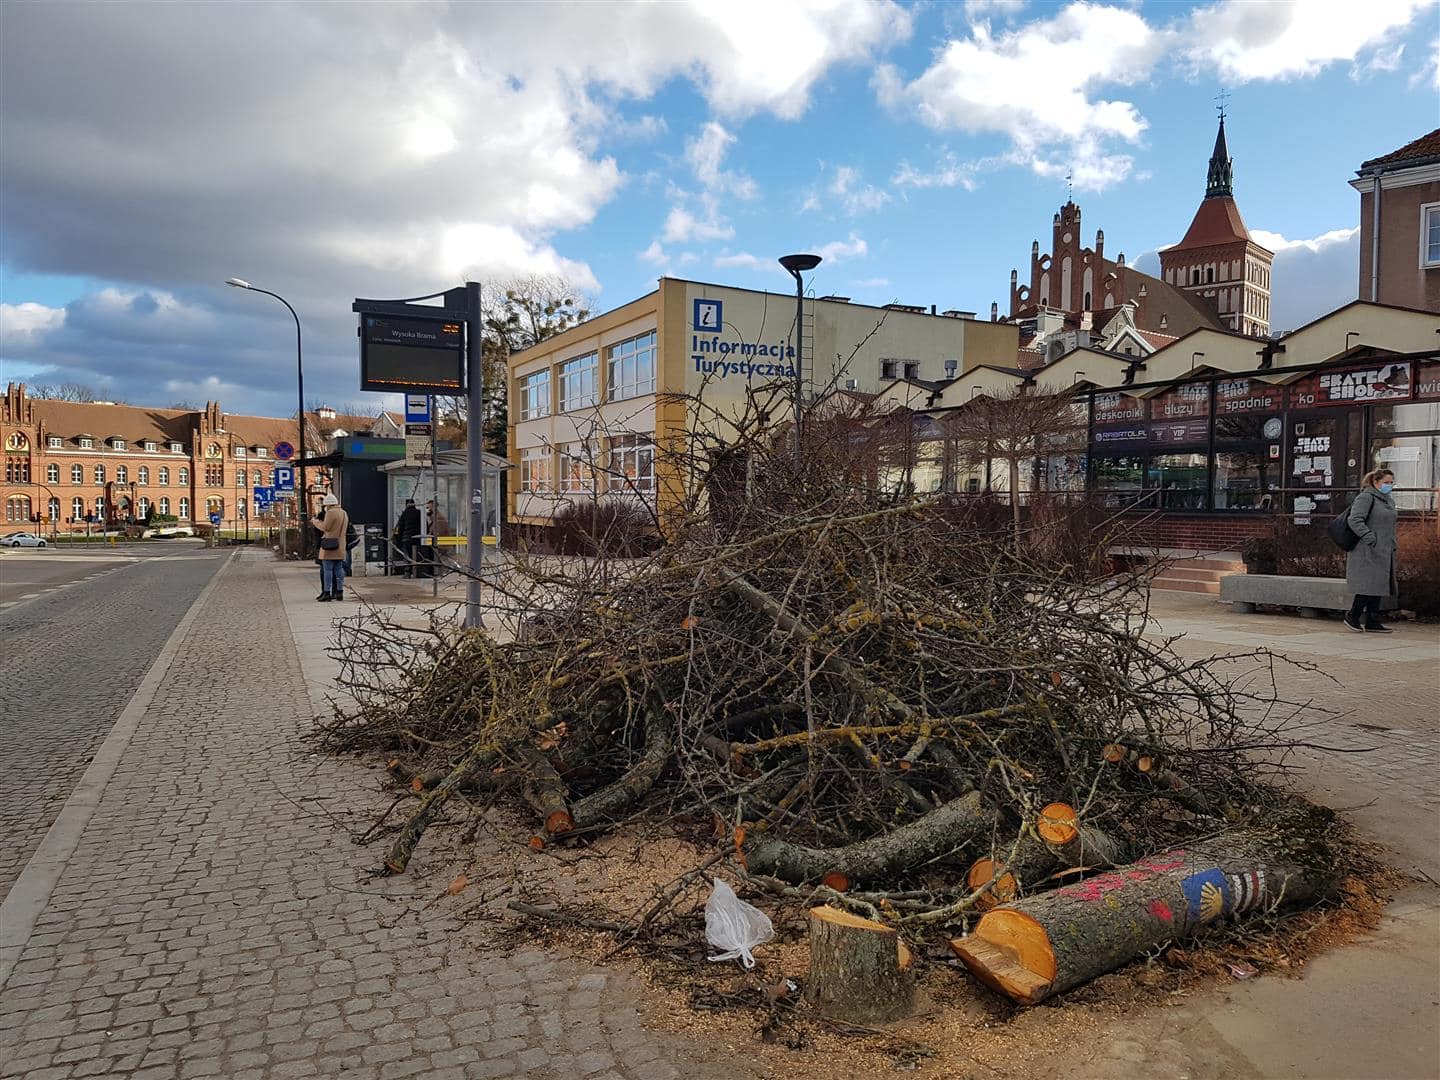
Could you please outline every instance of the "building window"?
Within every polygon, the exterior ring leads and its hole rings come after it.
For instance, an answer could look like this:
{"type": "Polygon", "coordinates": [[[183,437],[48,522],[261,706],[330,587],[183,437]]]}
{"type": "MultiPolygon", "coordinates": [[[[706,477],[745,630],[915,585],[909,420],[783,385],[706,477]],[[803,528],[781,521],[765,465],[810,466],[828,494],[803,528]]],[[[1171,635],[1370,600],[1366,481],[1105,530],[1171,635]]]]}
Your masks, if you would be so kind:
{"type": "Polygon", "coordinates": [[[260,458],[264,458],[267,456],[267,452],[266,448],[257,446],[253,450],[253,456],[260,458]]]}
{"type": "Polygon", "coordinates": [[[224,510],[224,501],[223,497],[217,496],[210,496],[206,498],[206,510],[207,514],[220,514],[223,518],[224,510]]]}
{"type": "Polygon", "coordinates": [[[122,464],[117,466],[116,471],[116,483],[128,483],[128,467],[122,464]]]}
{"type": "Polygon", "coordinates": [[[144,449],[148,452],[154,452],[158,445],[153,441],[148,440],[144,442],[144,449]]]}
{"type": "Polygon", "coordinates": [[[160,467],[157,474],[158,480],[158,484],[164,486],[168,486],[170,482],[170,472],[168,467],[160,467]]]}
{"type": "Polygon", "coordinates": [[[205,464],[205,484],[212,487],[224,485],[224,469],[223,462],[205,464]]]}
{"type": "Polygon", "coordinates": [[[1422,204],[1420,237],[1421,247],[1421,266],[1426,267],[1440,266],[1440,203],[1422,204]]]}
{"type": "Polygon", "coordinates": [[[593,352],[564,362],[559,366],[558,389],[558,411],[562,413],[598,405],[598,355],[593,352]]]}
{"type": "Polygon", "coordinates": [[[71,466],[71,482],[78,485],[84,483],[84,473],[83,466],[77,464],[71,466]]]}
{"type": "Polygon", "coordinates": [[[71,517],[74,522],[82,521],[85,516],[85,506],[83,498],[77,497],[72,499],[71,508],[71,517]]]}
{"type": "Polygon", "coordinates": [[[103,520],[105,515],[105,499],[102,497],[97,497],[94,504],[96,517],[103,520]]]}
{"type": "Polygon", "coordinates": [[[137,480],[140,485],[147,485],[150,483],[149,466],[140,466],[137,470],[137,480]]]}
{"type": "Polygon", "coordinates": [[[158,513],[163,516],[168,516],[170,511],[170,502],[168,497],[160,497],[158,504],[158,513]]]}
{"type": "Polygon", "coordinates": [[[53,449],[58,449],[62,447],[62,440],[60,436],[47,436],[47,447],[53,449]]]}
{"type": "Polygon", "coordinates": [[[142,521],[148,516],[150,503],[147,497],[141,496],[138,501],[139,516],[142,521]]]}
{"type": "Polygon", "coordinates": [[[880,377],[883,379],[893,379],[897,378],[898,370],[898,362],[894,360],[882,360],[880,363],[880,377]]]}
{"type": "Polygon", "coordinates": [[[30,461],[28,457],[7,457],[5,465],[5,477],[7,483],[21,484],[30,482],[30,461]]]}
{"type": "Polygon", "coordinates": [[[248,482],[248,475],[247,470],[242,468],[238,470],[237,477],[237,487],[245,487],[248,482]]]}
{"type": "Polygon", "coordinates": [[[241,446],[233,448],[233,453],[236,458],[245,458],[247,452],[245,447],[241,446]]]}
{"type": "Polygon", "coordinates": [[[93,439],[89,437],[81,437],[79,440],[79,446],[83,449],[89,449],[93,448],[93,439]]]}
{"type": "Polygon", "coordinates": [[[58,464],[52,464],[47,465],[47,482],[53,484],[59,483],[60,477],[60,473],[58,464]]]}
{"type": "Polygon", "coordinates": [[[178,442],[171,442],[167,445],[171,453],[178,453],[182,452],[182,445],[178,442]]]}
{"type": "Polygon", "coordinates": [[[6,521],[10,523],[20,523],[29,521],[31,516],[31,501],[29,495],[13,495],[8,498],[6,504],[6,521]]]}
{"type": "Polygon", "coordinates": [[[57,497],[51,497],[48,501],[47,508],[48,518],[53,523],[59,521],[61,503],[57,497]]]}
{"type": "Polygon", "coordinates": [[[608,373],[608,399],[613,401],[654,393],[656,384],[656,334],[652,331],[609,347],[607,351],[608,373]]]}
{"type": "Polygon", "coordinates": [[[125,440],[118,438],[112,438],[110,441],[113,449],[118,450],[126,450],[126,444],[125,440]]]}
{"type": "Polygon", "coordinates": [[[908,361],[903,362],[903,370],[905,379],[909,380],[918,379],[920,376],[920,362],[908,361]]]}
{"type": "Polygon", "coordinates": [[[547,447],[533,447],[522,450],[521,467],[521,491],[529,493],[541,493],[551,491],[551,450],[547,447]]]}
{"type": "Polygon", "coordinates": [[[186,521],[190,520],[189,503],[188,497],[179,498],[178,509],[179,518],[186,521]]]}
{"type": "Polygon", "coordinates": [[[625,435],[611,437],[607,470],[609,477],[609,490],[614,491],[627,491],[650,492],[654,490],[654,447],[650,437],[641,435],[625,435]]]}
{"type": "Polygon", "coordinates": [[[521,377],[518,383],[520,402],[520,420],[525,421],[544,417],[549,415],[550,372],[546,369],[521,377]]]}
{"type": "Polygon", "coordinates": [[[596,456],[594,444],[578,443],[569,443],[561,448],[559,463],[560,491],[564,493],[585,493],[594,492],[596,488],[595,479],[596,473],[595,464],[596,456]]]}
{"type": "Polygon", "coordinates": [[[94,483],[98,485],[103,485],[106,481],[106,469],[104,464],[98,464],[94,466],[94,483]]]}
{"type": "Polygon", "coordinates": [[[188,485],[189,481],[189,471],[187,467],[180,467],[178,470],[178,483],[181,485],[188,485]]]}

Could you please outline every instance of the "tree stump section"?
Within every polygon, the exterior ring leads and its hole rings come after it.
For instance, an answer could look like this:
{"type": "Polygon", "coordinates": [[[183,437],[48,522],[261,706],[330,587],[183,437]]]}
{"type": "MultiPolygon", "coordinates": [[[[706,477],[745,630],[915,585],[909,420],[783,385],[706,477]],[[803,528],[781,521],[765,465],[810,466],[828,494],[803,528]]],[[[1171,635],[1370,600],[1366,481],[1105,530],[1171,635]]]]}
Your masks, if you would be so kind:
{"type": "Polygon", "coordinates": [[[861,1024],[895,1020],[908,1015],[914,1004],[914,976],[910,951],[900,940],[896,929],[827,905],[810,910],[810,968],[805,991],[806,999],[828,1018],[861,1024]]]}
{"type": "Polygon", "coordinates": [[[1032,1004],[1112,970],[1165,941],[1191,936],[1220,918],[1241,916],[1263,907],[1290,907],[1303,904],[1326,892],[1333,882],[1332,870],[1299,862],[1273,834],[1232,833],[1187,849],[1175,849],[1054,890],[997,907],[983,915],[970,936],[950,941],[951,947],[978,979],[1022,1004],[1032,1004]]]}

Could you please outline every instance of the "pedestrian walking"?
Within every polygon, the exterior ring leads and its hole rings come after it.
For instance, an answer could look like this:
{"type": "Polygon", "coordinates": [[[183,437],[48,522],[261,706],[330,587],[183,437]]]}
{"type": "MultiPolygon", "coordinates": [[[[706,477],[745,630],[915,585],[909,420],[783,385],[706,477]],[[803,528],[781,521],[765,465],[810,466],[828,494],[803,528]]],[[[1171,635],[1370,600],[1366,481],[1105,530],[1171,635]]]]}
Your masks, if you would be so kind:
{"type": "Polygon", "coordinates": [[[323,497],[321,510],[312,520],[313,526],[321,533],[318,556],[321,562],[322,590],[316,601],[344,600],[344,576],[345,546],[349,524],[348,514],[339,504],[338,498],[332,493],[328,493],[323,497]]]}
{"type": "Polygon", "coordinates": [[[406,562],[405,576],[414,578],[415,565],[421,531],[421,514],[413,499],[406,499],[404,508],[393,531],[393,537],[397,546],[404,554],[406,562]]]}
{"type": "Polygon", "coordinates": [[[1395,596],[1397,592],[1395,581],[1397,543],[1396,528],[1398,513],[1393,497],[1394,473],[1387,469],[1377,469],[1366,474],[1362,482],[1362,489],[1347,512],[1347,523],[1361,541],[1347,554],[1346,585],[1354,594],[1353,604],[1344,619],[1347,627],[1354,632],[1391,633],[1391,629],[1381,623],[1379,615],[1382,598],[1395,596]]]}

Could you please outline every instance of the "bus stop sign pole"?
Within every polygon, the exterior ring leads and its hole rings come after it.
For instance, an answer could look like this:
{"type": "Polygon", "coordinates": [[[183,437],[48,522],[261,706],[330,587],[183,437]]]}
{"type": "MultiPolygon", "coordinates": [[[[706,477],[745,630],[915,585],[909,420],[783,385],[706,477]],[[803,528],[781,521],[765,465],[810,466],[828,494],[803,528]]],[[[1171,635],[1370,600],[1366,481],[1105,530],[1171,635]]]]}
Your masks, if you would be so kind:
{"type": "Polygon", "coordinates": [[[484,424],[484,398],[482,352],[481,288],[479,282],[466,282],[467,338],[467,476],[470,493],[469,505],[467,602],[465,624],[469,628],[480,627],[481,576],[483,568],[487,521],[483,442],[484,424]]]}

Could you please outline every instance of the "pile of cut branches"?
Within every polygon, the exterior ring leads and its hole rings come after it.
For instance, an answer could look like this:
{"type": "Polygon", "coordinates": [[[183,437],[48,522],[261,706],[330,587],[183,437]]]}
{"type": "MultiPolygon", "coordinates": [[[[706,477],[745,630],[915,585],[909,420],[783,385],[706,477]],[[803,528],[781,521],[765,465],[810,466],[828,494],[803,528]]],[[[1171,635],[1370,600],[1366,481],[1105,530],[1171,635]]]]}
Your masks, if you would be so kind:
{"type": "MultiPolygon", "coordinates": [[[[1335,862],[1328,822],[1310,818],[1270,844],[1246,839],[1293,807],[1274,779],[1291,744],[1283,729],[1306,705],[1281,699],[1270,680],[1229,681],[1222,657],[1190,661],[1144,631],[1147,618],[1144,584],[1128,576],[1089,577],[1041,560],[1024,531],[987,527],[960,500],[876,498],[815,447],[803,473],[756,439],[720,486],[712,453],[710,482],[683,481],[683,520],[654,554],[637,560],[517,558],[487,591],[486,631],[465,632],[438,621],[423,631],[402,629],[371,610],[347,620],[339,652],[351,701],[320,733],[329,750],[384,754],[422,793],[417,808],[390,837],[385,867],[403,873],[427,826],[456,792],[498,789],[527,810],[543,843],[575,842],[628,821],[663,821],[713,842],[755,884],[781,892],[804,888],[905,928],[957,926],[996,903],[1039,899],[1166,851],[1227,842],[1253,862],[1305,865],[1322,892],[1335,862]]],[[[1102,550],[1110,538],[1097,529],[1090,542],[1102,550]]],[[[1048,528],[1079,527],[1052,517],[1048,528]]]]}

